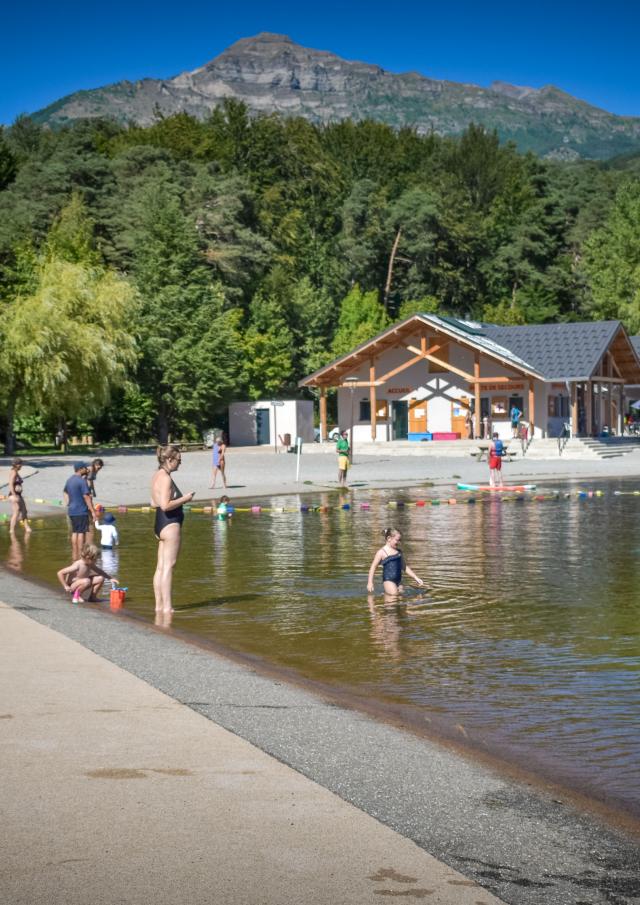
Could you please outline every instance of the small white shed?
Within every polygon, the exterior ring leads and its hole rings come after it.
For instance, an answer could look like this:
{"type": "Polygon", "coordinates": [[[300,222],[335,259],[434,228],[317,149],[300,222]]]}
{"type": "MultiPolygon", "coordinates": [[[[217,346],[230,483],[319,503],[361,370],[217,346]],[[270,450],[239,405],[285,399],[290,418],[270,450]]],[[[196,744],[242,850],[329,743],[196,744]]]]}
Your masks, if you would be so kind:
{"type": "Polygon", "coordinates": [[[296,437],[301,437],[304,442],[314,442],[313,402],[308,400],[261,400],[254,402],[239,402],[229,405],[229,439],[232,446],[274,445],[277,439],[279,447],[295,444],[296,437]]]}

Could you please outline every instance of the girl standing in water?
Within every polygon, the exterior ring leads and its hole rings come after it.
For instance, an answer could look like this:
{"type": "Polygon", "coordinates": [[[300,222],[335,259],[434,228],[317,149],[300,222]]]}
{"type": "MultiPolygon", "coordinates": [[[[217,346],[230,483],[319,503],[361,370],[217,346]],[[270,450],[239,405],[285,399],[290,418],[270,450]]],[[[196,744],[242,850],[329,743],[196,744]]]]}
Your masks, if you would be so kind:
{"type": "Polygon", "coordinates": [[[156,613],[172,613],[172,576],[180,549],[182,523],[184,519],[183,505],[193,499],[195,491],[182,495],[171,476],[181,465],[181,454],[178,447],[171,445],[157,448],[157,456],[159,467],[152,480],[151,491],[151,503],[156,508],[155,523],[155,534],[158,541],[158,553],[157,566],[153,581],[156,613]]]}
{"type": "Polygon", "coordinates": [[[378,566],[382,565],[383,588],[386,596],[392,598],[398,597],[403,592],[402,581],[403,570],[421,587],[425,583],[416,575],[406,563],[402,551],[398,548],[401,540],[401,534],[396,528],[388,528],[383,531],[385,542],[383,547],[378,550],[374,557],[369,571],[367,588],[370,594],[374,591],[374,575],[378,566]]]}
{"type": "Polygon", "coordinates": [[[14,458],[12,462],[9,480],[9,497],[12,507],[12,514],[10,522],[10,532],[13,534],[19,521],[21,521],[26,534],[31,533],[26,505],[22,493],[23,480],[19,473],[23,465],[23,460],[20,458],[14,458]]]}

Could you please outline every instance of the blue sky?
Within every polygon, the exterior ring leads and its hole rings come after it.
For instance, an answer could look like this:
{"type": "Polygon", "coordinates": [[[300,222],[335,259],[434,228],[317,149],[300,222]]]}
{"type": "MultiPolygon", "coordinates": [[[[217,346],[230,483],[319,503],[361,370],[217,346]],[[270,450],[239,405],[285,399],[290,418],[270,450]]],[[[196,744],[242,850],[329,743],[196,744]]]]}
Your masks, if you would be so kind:
{"type": "Polygon", "coordinates": [[[72,91],[145,76],[166,77],[201,66],[239,38],[265,31],[284,33],[303,45],[380,65],[394,72],[415,70],[432,77],[487,85],[495,79],[537,87],[550,83],[613,113],[640,116],[640,81],[635,64],[640,27],[640,5],[627,2],[529,2],[436,2],[409,0],[401,3],[326,0],[322,3],[263,2],[217,3],[198,0],[112,1],[105,3],[25,0],[3,12],[0,45],[0,123],[10,123],[19,113],[34,111],[72,91]]]}

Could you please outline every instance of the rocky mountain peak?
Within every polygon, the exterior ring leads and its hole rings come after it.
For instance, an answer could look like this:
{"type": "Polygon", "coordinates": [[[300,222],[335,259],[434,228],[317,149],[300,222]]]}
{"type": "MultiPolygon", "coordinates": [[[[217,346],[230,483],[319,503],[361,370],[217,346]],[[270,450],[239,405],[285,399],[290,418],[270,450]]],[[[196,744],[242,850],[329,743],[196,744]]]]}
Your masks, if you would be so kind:
{"type": "Polygon", "coordinates": [[[123,122],[134,121],[144,125],[154,122],[159,110],[166,116],[183,111],[203,119],[227,97],[243,101],[254,112],[302,116],[317,123],[370,118],[398,128],[411,127],[420,133],[459,134],[472,122],[496,130],[502,139],[513,141],[522,149],[552,156],[572,154],[588,157],[606,157],[636,151],[640,143],[640,118],[617,117],[577,99],[550,85],[537,89],[495,80],[489,88],[433,79],[415,72],[397,74],[367,63],[345,60],[330,52],[307,48],[296,43],[287,35],[265,32],[238,40],[204,66],[171,79],[144,79],[134,83],[123,82],[90,91],[79,91],[34,114],[36,121],[57,125],[85,117],[111,117],[123,122]]]}

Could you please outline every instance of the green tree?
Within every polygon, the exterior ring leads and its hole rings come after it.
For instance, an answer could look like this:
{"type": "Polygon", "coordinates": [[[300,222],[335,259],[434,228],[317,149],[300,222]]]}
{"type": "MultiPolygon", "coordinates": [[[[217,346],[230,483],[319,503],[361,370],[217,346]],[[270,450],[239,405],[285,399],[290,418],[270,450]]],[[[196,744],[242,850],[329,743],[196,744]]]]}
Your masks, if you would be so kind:
{"type": "Polygon", "coordinates": [[[634,179],[622,184],[617,193],[613,207],[607,220],[601,228],[593,232],[585,246],[585,261],[592,297],[589,309],[591,317],[622,320],[629,331],[634,334],[640,332],[640,180],[634,179]]]}
{"type": "Polygon", "coordinates": [[[376,292],[362,292],[357,283],[341,302],[338,326],[333,343],[333,356],[339,356],[352,351],[354,347],[370,339],[375,335],[385,329],[390,323],[390,318],[380,301],[376,292]]]}

